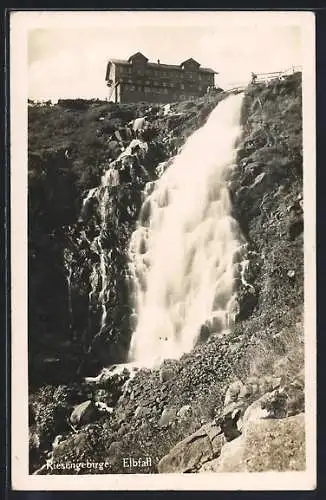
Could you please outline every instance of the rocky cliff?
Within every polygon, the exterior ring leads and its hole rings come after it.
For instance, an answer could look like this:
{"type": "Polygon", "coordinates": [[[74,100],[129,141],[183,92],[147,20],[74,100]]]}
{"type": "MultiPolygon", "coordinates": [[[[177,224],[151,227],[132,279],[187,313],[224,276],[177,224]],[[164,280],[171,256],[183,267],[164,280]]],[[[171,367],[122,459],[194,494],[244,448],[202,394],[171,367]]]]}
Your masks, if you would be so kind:
{"type": "Polygon", "coordinates": [[[238,148],[237,162],[228,180],[234,216],[239,223],[248,245],[248,257],[238,289],[239,309],[235,324],[228,335],[211,335],[178,361],[167,360],[156,370],[141,369],[130,375],[127,369],[113,372],[109,365],[124,362],[133,327],[129,296],[127,245],[138,216],[145,185],[159,177],[188,136],[202,124],[218,101],[228,96],[224,93],[190,102],[172,104],[169,113],[143,105],[131,106],[82,101],[62,102],[55,106],[30,106],[29,127],[29,228],[30,303],[29,316],[30,366],[30,471],[41,473],[77,473],[42,467],[47,456],[53,463],[88,460],[108,464],[93,473],[188,472],[207,470],[222,471],[301,470],[304,465],[303,289],[303,232],[301,74],[294,74],[281,81],[252,85],[246,88],[241,119],[243,132],[238,148]],[[112,146],[112,134],[146,111],[150,125],[140,145],[143,170],[109,185],[100,184],[101,174],[111,175],[112,162],[120,158],[112,146]],[[142,468],[123,467],[123,457],[151,457],[142,468]],[[278,444],[288,435],[293,440],[285,453],[278,444]],[[257,445],[265,451],[260,458],[254,453],[257,445]]]}

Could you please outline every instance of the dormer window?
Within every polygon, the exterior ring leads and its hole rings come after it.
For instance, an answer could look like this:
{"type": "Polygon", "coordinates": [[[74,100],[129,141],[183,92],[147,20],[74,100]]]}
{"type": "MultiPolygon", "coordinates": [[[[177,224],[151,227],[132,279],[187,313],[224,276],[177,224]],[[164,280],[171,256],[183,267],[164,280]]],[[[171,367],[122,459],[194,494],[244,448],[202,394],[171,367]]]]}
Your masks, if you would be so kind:
{"type": "Polygon", "coordinates": [[[200,64],[192,58],[191,58],[182,62],[180,65],[183,70],[192,72],[194,71],[198,71],[200,64]]]}
{"type": "Polygon", "coordinates": [[[138,52],[129,57],[128,62],[133,65],[138,66],[142,66],[144,67],[148,61],[148,57],[147,59],[142,53],[138,52]]]}

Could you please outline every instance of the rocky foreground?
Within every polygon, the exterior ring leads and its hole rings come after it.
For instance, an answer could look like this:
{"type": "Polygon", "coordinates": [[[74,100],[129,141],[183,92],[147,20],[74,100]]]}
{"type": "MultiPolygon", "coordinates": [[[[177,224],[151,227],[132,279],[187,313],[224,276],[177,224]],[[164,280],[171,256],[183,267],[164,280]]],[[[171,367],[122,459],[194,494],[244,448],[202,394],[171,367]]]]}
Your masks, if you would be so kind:
{"type": "MultiPolygon", "coordinates": [[[[33,264],[32,301],[42,290],[44,249],[50,247],[58,270],[62,273],[62,281],[54,289],[66,290],[64,265],[58,258],[70,237],[72,261],[76,263],[72,274],[75,314],[73,329],[65,329],[69,321],[67,295],[60,297],[63,312],[60,318],[51,319],[59,306],[53,298],[42,302],[42,314],[48,313],[47,327],[34,317],[30,318],[30,357],[32,369],[30,376],[30,472],[38,474],[84,474],[84,469],[54,467],[59,464],[86,462],[99,463],[101,467],[88,469],[87,473],[225,472],[303,470],[305,466],[304,403],[303,276],[303,232],[301,74],[295,74],[282,81],[252,85],[246,90],[242,113],[243,136],[238,147],[237,163],[228,180],[234,215],[248,243],[248,263],[243,280],[238,285],[239,313],[229,335],[211,332],[188,354],[177,361],[166,360],[158,370],[134,370],[131,378],[129,370],[100,369],[123,360],[131,329],[130,316],[123,296],[113,297],[108,322],[98,340],[97,349],[93,349],[98,311],[88,320],[86,303],[88,275],[96,263],[87,244],[73,251],[82,229],[78,228],[76,240],[71,231],[80,215],[80,205],[74,208],[67,202],[57,226],[53,227],[54,216],[48,214],[54,207],[45,207],[37,196],[32,202],[32,215],[41,215],[41,220],[33,228],[32,251],[38,250],[33,264]],[[136,466],[125,462],[125,458],[140,459],[136,466]],[[44,386],[38,383],[40,372],[44,375],[44,386]],[[83,333],[86,324],[90,331],[83,333]]],[[[172,116],[159,116],[153,124],[157,132],[149,141],[149,150],[146,167],[153,180],[159,175],[155,169],[163,161],[168,161],[190,133],[203,123],[212,107],[227,95],[223,93],[197,103],[191,102],[172,105],[172,116]]],[[[116,280],[121,274],[126,261],[126,245],[139,212],[139,201],[128,195],[123,206],[132,208],[128,217],[119,213],[120,230],[116,246],[121,252],[112,263],[112,275],[116,280]]],[[[81,175],[76,183],[66,183],[78,193],[95,186],[99,178],[86,182],[81,175]]],[[[131,194],[143,188],[145,180],[118,187],[118,192],[131,194]]],[[[86,171],[78,168],[86,153],[82,151],[66,175],[86,171]]],[[[96,230],[91,212],[86,229],[96,230]]],[[[40,148],[35,137],[30,149],[40,148]]],[[[121,123],[130,119],[130,111],[121,123]]]]}

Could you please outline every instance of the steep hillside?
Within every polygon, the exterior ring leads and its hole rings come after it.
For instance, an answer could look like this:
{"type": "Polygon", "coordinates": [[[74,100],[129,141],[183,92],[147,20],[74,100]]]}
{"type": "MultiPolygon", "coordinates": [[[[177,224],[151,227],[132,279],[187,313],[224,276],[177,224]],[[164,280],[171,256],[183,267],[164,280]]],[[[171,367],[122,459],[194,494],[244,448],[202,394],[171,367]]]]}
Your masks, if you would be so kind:
{"type": "MultiPolygon", "coordinates": [[[[303,298],[303,228],[301,74],[294,74],[281,81],[252,85],[246,89],[242,109],[242,136],[238,146],[237,161],[228,179],[233,212],[247,241],[247,261],[238,284],[238,315],[229,335],[211,335],[178,361],[166,360],[158,370],[139,369],[128,382],[128,369],[114,375],[108,369],[92,379],[103,366],[123,361],[133,327],[126,284],[127,243],[139,213],[142,190],[147,182],[159,176],[159,165],[163,168],[188,135],[202,124],[210,111],[226,94],[171,106],[174,115],[152,117],[148,151],[144,157],[147,174],[138,176],[134,183],[118,183],[102,207],[111,214],[107,220],[96,201],[81,212],[82,191],[99,185],[99,168],[106,167],[106,137],[101,125],[118,119],[121,126],[137,115],[140,106],[120,107],[106,103],[92,103],[80,110],[59,106],[30,110],[30,364],[31,368],[30,429],[31,471],[41,467],[48,453],[54,463],[89,461],[103,464],[101,468],[87,473],[114,473],[267,470],[301,470],[304,466],[303,298]],[[104,262],[115,293],[106,296],[104,322],[102,311],[103,301],[96,286],[90,289],[92,274],[101,264],[103,247],[111,258],[104,262]],[[141,468],[123,467],[123,457],[151,457],[141,468]],[[289,438],[288,451],[274,457],[273,438],[279,443],[289,438]],[[91,291],[98,298],[90,312],[87,300],[91,291]],[[36,387],[41,368],[48,386],[36,387]],[[95,250],[90,241],[101,241],[101,251],[95,250]],[[232,447],[243,450],[235,462],[232,447]],[[80,402],[70,420],[74,425],[74,431],[66,420],[80,402]],[[257,445],[262,451],[262,459],[254,455],[257,445]],[[40,164],[34,163],[36,156],[41,158],[40,164]]],[[[38,473],[81,473],[85,471],[43,468],[38,473]]]]}

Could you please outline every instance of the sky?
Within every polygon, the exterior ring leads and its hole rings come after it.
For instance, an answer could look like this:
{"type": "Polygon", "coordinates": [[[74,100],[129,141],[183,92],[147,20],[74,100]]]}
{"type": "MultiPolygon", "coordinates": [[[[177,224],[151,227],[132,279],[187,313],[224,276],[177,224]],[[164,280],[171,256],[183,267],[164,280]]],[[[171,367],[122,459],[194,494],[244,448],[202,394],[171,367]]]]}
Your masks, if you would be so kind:
{"type": "Polygon", "coordinates": [[[275,16],[270,13],[261,17],[258,12],[245,15],[226,16],[220,13],[203,12],[201,16],[191,13],[151,12],[149,16],[142,12],[101,12],[101,17],[88,15],[87,18],[74,13],[66,14],[64,18],[48,12],[38,23],[30,23],[27,30],[28,48],[28,97],[36,100],[66,98],[108,98],[108,90],[105,83],[106,64],[110,58],[126,59],[135,52],[140,51],[151,61],[156,62],[159,58],[161,63],[178,64],[191,56],[204,67],[210,67],[219,73],[215,81],[223,88],[248,81],[251,72],[260,73],[284,70],[302,64],[302,26],[295,16],[275,16]]]}

